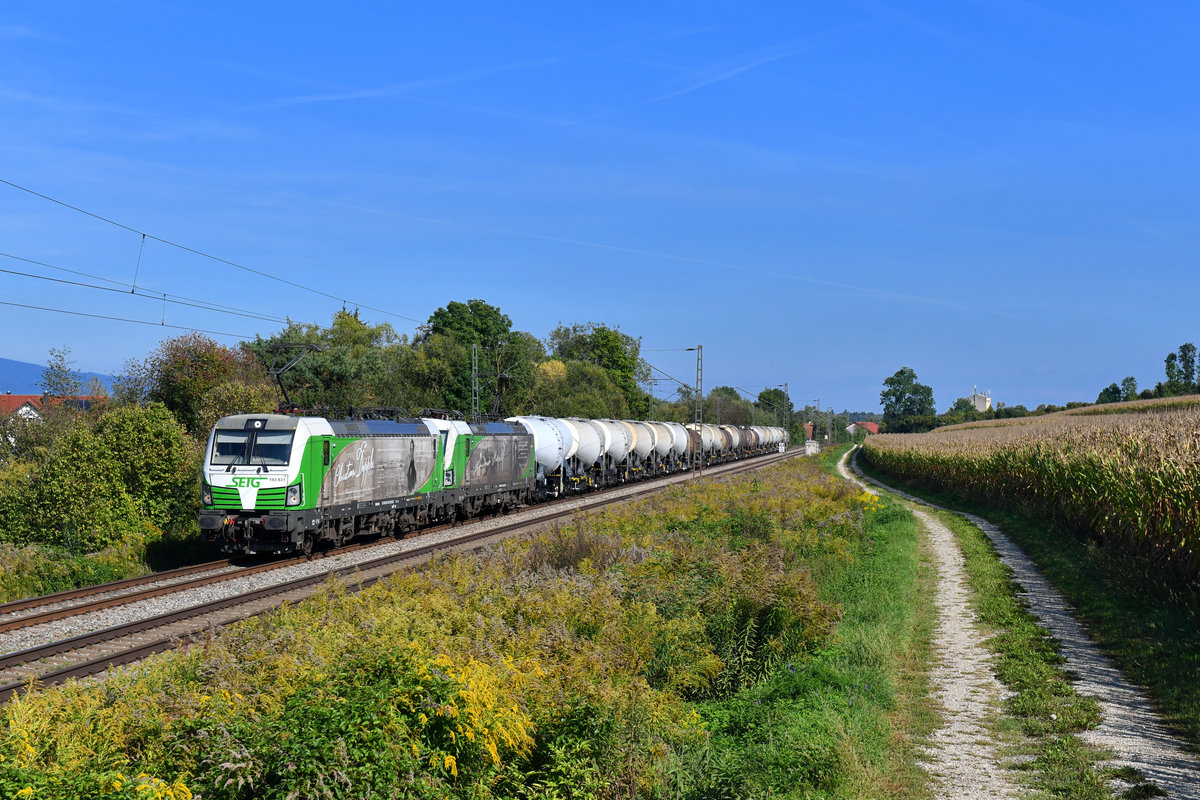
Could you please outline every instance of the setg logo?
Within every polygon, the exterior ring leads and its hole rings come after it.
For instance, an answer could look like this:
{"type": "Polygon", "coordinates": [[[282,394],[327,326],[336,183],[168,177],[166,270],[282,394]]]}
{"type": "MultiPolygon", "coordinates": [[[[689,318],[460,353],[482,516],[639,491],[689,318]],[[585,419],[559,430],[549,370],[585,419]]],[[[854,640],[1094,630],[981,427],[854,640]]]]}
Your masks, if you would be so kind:
{"type": "Polygon", "coordinates": [[[242,477],[234,477],[232,480],[232,486],[239,488],[259,488],[264,478],[258,477],[244,476],[242,477]]]}

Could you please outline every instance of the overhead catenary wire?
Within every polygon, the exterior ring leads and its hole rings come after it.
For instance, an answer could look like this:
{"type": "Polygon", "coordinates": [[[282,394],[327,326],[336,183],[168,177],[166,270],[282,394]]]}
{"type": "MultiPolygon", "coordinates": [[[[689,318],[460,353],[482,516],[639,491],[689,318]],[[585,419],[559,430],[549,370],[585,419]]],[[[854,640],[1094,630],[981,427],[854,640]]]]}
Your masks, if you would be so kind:
{"type": "Polygon", "coordinates": [[[247,266],[146,232],[39,192],[0,177],[0,183],[105,223],[180,250],[205,258],[275,281],[340,302],[397,318],[419,323],[424,321],[418,319],[354,301],[247,266]]]}
{"type": "Polygon", "coordinates": [[[163,327],[244,340],[251,338],[247,335],[216,331],[187,326],[170,324],[164,322],[157,322],[125,318],[70,310],[26,304],[0,300],[0,305],[79,316],[158,327],[163,327]]]}
{"type": "Polygon", "coordinates": [[[652,364],[648,361],[644,359],[639,359],[645,364],[653,370],[658,372],[667,378],[682,386],[690,389],[695,388],[691,385],[683,382],[661,369],[652,364]]]}
{"type": "MultiPolygon", "coordinates": [[[[287,319],[260,314],[255,312],[224,308],[207,302],[161,293],[148,294],[148,290],[137,291],[135,287],[127,293],[149,299],[242,317],[277,323],[286,323],[287,319]]],[[[0,273],[8,274],[68,285],[122,294],[126,294],[125,289],[82,282],[8,269],[0,268],[0,273]]],[[[101,280],[108,280],[101,277],[89,275],[85,273],[75,273],[101,280]]],[[[0,256],[13,257],[1,252],[0,256]]]]}

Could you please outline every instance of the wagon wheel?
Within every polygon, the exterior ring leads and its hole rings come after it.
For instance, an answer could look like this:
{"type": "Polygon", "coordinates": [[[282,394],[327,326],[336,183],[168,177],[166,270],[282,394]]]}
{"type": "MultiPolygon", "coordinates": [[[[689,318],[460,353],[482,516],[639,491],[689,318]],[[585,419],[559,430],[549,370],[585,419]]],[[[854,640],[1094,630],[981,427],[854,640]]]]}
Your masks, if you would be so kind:
{"type": "Polygon", "coordinates": [[[302,537],[301,550],[305,557],[309,560],[311,560],[314,546],[314,535],[310,532],[305,532],[302,537]]]}

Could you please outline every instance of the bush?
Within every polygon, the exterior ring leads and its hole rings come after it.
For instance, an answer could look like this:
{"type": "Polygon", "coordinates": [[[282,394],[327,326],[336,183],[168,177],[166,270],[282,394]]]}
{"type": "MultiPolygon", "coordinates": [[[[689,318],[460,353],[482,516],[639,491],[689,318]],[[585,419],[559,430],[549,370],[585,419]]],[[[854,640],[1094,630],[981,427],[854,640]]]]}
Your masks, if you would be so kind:
{"type": "Polygon", "coordinates": [[[153,541],[166,529],[179,530],[193,526],[198,492],[199,449],[163,406],[156,404],[143,407],[125,406],[106,411],[93,426],[83,422],[66,429],[35,462],[14,462],[0,473],[0,511],[5,512],[0,540],[16,544],[56,545],[74,553],[92,553],[130,540],[153,541]]]}

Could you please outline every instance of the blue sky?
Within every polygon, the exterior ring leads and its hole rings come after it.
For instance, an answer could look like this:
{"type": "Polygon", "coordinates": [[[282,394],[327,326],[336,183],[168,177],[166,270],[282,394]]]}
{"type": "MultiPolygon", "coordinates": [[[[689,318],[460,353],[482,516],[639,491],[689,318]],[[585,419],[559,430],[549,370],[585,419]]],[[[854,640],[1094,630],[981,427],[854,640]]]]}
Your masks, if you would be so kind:
{"type": "MultiPolygon", "coordinates": [[[[752,391],[787,382],[794,402],[873,411],[884,379],[905,364],[933,388],[939,411],[977,385],[1010,405],[1092,400],[1109,383],[1133,374],[1144,388],[1163,378],[1163,356],[1184,341],[1196,341],[1200,105],[1195,34],[1200,8],[1190,3],[918,1],[889,3],[321,4],[7,2],[0,16],[0,178],[151,234],[333,295],[308,292],[148,240],[138,262],[141,237],[0,183],[0,252],[105,277],[146,289],[322,324],[343,304],[375,306],[361,316],[408,332],[448,301],[481,297],[542,338],[559,323],[601,321],[642,338],[649,361],[687,382],[694,376],[693,354],[670,350],[704,344],[706,387],[729,383],[752,391]]],[[[79,369],[114,372],[178,331],[0,306],[0,356],[42,363],[50,347],[69,347],[79,369]]],[[[0,272],[0,300],[249,335],[274,332],[279,324],[46,282],[0,272]]],[[[0,256],[1,269],[73,276],[0,256]]]]}

